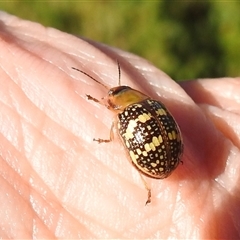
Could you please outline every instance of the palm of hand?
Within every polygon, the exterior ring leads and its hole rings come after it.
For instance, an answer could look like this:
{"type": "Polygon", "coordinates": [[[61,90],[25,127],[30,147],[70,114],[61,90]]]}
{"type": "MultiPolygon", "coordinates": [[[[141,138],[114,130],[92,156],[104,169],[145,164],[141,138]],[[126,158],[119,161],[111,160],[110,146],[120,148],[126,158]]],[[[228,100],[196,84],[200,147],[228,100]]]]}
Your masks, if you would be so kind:
{"type": "Polygon", "coordinates": [[[43,238],[167,238],[239,238],[239,175],[240,171],[239,150],[239,102],[240,88],[239,79],[208,79],[182,83],[180,87],[166,75],[142,59],[130,54],[95,43],[89,43],[53,29],[47,30],[39,25],[15,19],[8,15],[2,15],[3,22],[6,24],[1,36],[1,87],[1,200],[2,204],[1,213],[2,224],[1,237],[30,238],[34,237],[43,238]],[[86,100],[85,95],[90,94],[99,98],[106,94],[105,90],[74,71],[70,68],[82,66],[84,71],[97,76],[99,80],[112,87],[117,85],[117,74],[115,58],[121,61],[123,83],[145,92],[154,98],[164,102],[177,120],[183,133],[185,148],[183,162],[171,176],[164,180],[147,179],[152,189],[153,200],[151,205],[145,207],[146,192],[137,173],[128,162],[123,147],[117,137],[112,143],[99,145],[91,141],[95,137],[105,137],[108,133],[113,115],[105,108],[86,100]]]}

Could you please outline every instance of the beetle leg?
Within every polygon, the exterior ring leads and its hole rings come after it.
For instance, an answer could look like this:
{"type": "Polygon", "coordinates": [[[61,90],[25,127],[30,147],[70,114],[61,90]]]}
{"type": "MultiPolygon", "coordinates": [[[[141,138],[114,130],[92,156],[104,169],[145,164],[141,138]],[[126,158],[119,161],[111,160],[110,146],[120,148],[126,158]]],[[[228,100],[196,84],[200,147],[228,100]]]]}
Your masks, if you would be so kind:
{"type": "Polygon", "coordinates": [[[100,103],[100,101],[99,100],[95,98],[90,95],[86,94],[88,95],[86,95],[88,100],[91,100],[95,102],[100,103]]]}
{"type": "Polygon", "coordinates": [[[148,185],[146,181],[143,177],[141,173],[139,173],[140,175],[140,177],[145,187],[145,188],[148,192],[148,197],[146,202],[145,205],[149,205],[147,204],[151,203],[151,189],[148,185]]]}
{"type": "Polygon", "coordinates": [[[99,143],[106,143],[111,142],[114,138],[113,128],[114,126],[114,121],[113,121],[111,126],[109,139],[99,139],[101,138],[95,139],[94,137],[93,141],[97,141],[99,143]]]}
{"type": "Polygon", "coordinates": [[[102,105],[107,108],[109,108],[109,106],[104,104],[103,102],[95,98],[90,95],[86,94],[87,99],[93,101],[102,105]]]}

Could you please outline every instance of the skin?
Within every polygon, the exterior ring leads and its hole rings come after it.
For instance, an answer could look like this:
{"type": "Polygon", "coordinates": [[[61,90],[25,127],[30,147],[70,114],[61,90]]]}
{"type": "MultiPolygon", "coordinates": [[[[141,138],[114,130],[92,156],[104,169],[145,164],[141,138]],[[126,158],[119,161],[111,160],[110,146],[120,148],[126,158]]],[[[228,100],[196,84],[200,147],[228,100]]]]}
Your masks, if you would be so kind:
{"type": "Polygon", "coordinates": [[[239,154],[240,140],[240,78],[210,79],[202,79],[184,82],[179,85],[168,76],[145,60],[129,53],[77,37],[5,14],[1,13],[1,30],[0,107],[1,130],[0,139],[0,238],[7,238],[156,238],[194,239],[221,238],[237,239],[240,235],[240,158],[239,154]],[[136,169],[130,163],[115,130],[113,142],[99,144],[91,140],[95,138],[108,138],[114,114],[103,106],[86,98],[86,93],[98,99],[106,96],[108,90],[70,67],[77,67],[110,87],[118,86],[118,76],[116,58],[121,64],[121,84],[130,86],[164,103],[174,116],[182,131],[184,146],[183,162],[167,179],[159,180],[143,177],[152,190],[152,203],[145,207],[147,192],[136,169]]]}

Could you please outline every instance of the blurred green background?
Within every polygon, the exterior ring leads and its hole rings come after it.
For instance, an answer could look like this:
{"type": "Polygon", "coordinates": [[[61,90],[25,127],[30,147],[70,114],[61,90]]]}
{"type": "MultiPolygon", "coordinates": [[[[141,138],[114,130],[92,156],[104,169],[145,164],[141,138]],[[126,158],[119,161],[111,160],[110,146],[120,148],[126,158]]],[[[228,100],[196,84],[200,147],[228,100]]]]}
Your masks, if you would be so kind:
{"type": "Polygon", "coordinates": [[[12,1],[4,2],[0,1],[0,9],[7,12],[23,18],[38,22],[44,25],[56,28],[66,32],[82,36],[114,46],[141,56],[147,59],[171,76],[174,80],[179,80],[212,77],[239,76],[240,70],[240,1],[136,1],[36,1],[12,1]]]}

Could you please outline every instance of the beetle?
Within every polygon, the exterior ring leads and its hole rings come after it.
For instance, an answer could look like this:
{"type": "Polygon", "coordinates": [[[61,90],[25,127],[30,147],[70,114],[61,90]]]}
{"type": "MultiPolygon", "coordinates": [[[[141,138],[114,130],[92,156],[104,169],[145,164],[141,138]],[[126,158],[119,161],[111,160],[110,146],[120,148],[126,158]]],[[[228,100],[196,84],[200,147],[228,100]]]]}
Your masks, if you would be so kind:
{"type": "MultiPolygon", "coordinates": [[[[146,205],[151,202],[151,191],[141,174],[151,178],[159,179],[163,179],[169,176],[174,171],[181,161],[181,157],[183,153],[183,141],[180,129],[177,123],[172,115],[162,102],[158,101],[139,91],[128,86],[124,86],[120,84],[121,74],[120,65],[117,61],[118,66],[119,80],[117,87],[109,88],[105,85],[85,72],[73,67],[72,68],[84,74],[108,90],[106,107],[117,115],[117,129],[124,146],[127,151],[132,164],[138,170],[143,181],[148,194],[146,205]]],[[[100,143],[113,141],[113,122],[111,129],[109,139],[92,139],[100,143]]],[[[104,105],[101,101],[87,94],[88,99],[104,105]]]]}

